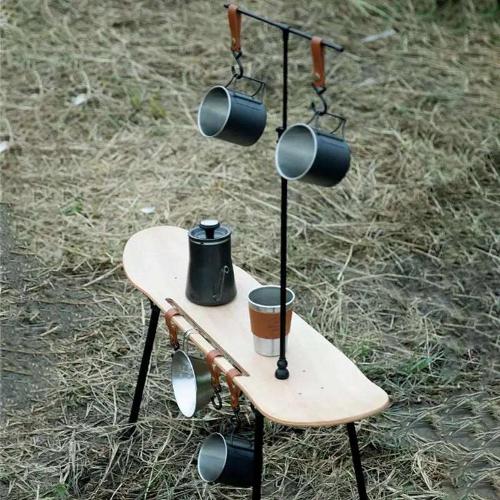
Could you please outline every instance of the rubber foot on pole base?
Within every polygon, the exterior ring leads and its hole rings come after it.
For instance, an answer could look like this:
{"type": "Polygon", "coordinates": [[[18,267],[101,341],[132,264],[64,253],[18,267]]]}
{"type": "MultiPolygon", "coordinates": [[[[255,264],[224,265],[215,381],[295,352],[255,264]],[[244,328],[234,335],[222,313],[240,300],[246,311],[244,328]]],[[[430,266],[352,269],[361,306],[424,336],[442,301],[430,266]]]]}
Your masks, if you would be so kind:
{"type": "Polygon", "coordinates": [[[289,378],[289,371],[287,367],[287,363],[286,359],[279,359],[277,363],[278,368],[277,368],[275,372],[275,376],[277,379],[284,380],[289,378]]]}
{"type": "Polygon", "coordinates": [[[289,378],[289,372],[287,368],[279,368],[275,370],[275,375],[277,379],[284,380],[289,378]]]}

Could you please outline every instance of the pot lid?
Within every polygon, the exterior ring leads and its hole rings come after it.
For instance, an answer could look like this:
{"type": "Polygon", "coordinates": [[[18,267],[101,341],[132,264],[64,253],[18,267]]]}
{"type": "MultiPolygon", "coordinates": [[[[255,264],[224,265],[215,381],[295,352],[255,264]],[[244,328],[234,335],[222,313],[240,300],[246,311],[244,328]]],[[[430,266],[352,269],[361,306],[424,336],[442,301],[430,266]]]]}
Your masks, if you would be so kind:
{"type": "Polygon", "coordinates": [[[215,241],[227,238],[231,234],[231,230],[226,226],[221,225],[217,219],[204,219],[196,226],[189,231],[189,237],[196,240],[201,241],[215,241]]]}

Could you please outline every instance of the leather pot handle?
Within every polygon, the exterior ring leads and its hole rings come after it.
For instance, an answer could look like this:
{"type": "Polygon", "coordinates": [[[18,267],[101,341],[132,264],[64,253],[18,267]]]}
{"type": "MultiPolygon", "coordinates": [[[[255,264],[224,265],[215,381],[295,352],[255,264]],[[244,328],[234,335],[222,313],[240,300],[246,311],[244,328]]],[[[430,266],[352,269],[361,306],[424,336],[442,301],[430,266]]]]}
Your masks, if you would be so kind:
{"type": "Polygon", "coordinates": [[[242,375],[236,368],[233,368],[226,373],[226,379],[231,396],[231,405],[234,411],[239,410],[239,397],[241,394],[241,390],[235,385],[234,381],[234,377],[242,375]]]}
{"type": "Polygon", "coordinates": [[[177,335],[177,328],[172,322],[172,318],[177,315],[180,315],[180,313],[175,307],[171,307],[164,315],[166,324],[169,334],[170,344],[175,350],[179,349],[179,345],[177,335]]]}
{"type": "Polygon", "coordinates": [[[319,89],[323,89],[326,87],[325,70],[325,50],[320,37],[313,36],[311,40],[311,51],[313,62],[313,86],[319,89]]]}
{"type": "Polygon", "coordinates": [[[238,7],[233,4],[228,5],[228,17],[229,25],[231,33],[231,50],[234,52],[241,52],[241,25],[242,21],[240,12],[238,12],[238,7]]]}
{"type": "Polygon", "coordinates": [[[219,389],[220,387],[220,376],[221,370],[215,365],[214,361],[216,357],[222,356],[222,353],[216,349],[212,349],[212,350],[208,352],[206,356],[206,360],[211,376],[212,384],[214,388],[219,389]]]}

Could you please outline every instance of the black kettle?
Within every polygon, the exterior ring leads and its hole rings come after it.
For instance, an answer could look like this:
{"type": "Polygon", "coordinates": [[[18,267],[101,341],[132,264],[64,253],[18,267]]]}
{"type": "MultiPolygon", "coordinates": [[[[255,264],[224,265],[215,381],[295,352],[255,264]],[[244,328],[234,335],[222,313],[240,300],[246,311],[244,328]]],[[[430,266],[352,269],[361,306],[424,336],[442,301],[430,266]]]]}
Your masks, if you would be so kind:
{"type": "Polygon", "coordinates": [[[236,297],[236,289],[231,256],[231,230],[226,226],[220,224],[218,220],[213,219],[201,220],[199,225],[189,230],[189,252],[190,256],[187,281],[186,296],[191,302],[205,306],[214,306],[226,304],[236,297]]]}

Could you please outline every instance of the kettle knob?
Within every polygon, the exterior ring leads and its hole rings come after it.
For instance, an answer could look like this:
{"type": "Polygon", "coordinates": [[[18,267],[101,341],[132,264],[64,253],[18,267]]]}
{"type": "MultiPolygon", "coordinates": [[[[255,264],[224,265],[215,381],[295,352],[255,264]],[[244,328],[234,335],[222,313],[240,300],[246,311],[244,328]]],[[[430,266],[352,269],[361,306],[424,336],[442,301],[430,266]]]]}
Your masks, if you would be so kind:
{"type": "Polygon", "coordinates": [[[200,227],[201,228],[205,230],[207,240],[208,239],[213,239],[215,234],[215,230],[220,227],[220,224],[218,220],[214,219],[206,219],[201,221],[199,225],[200,227]]]}

